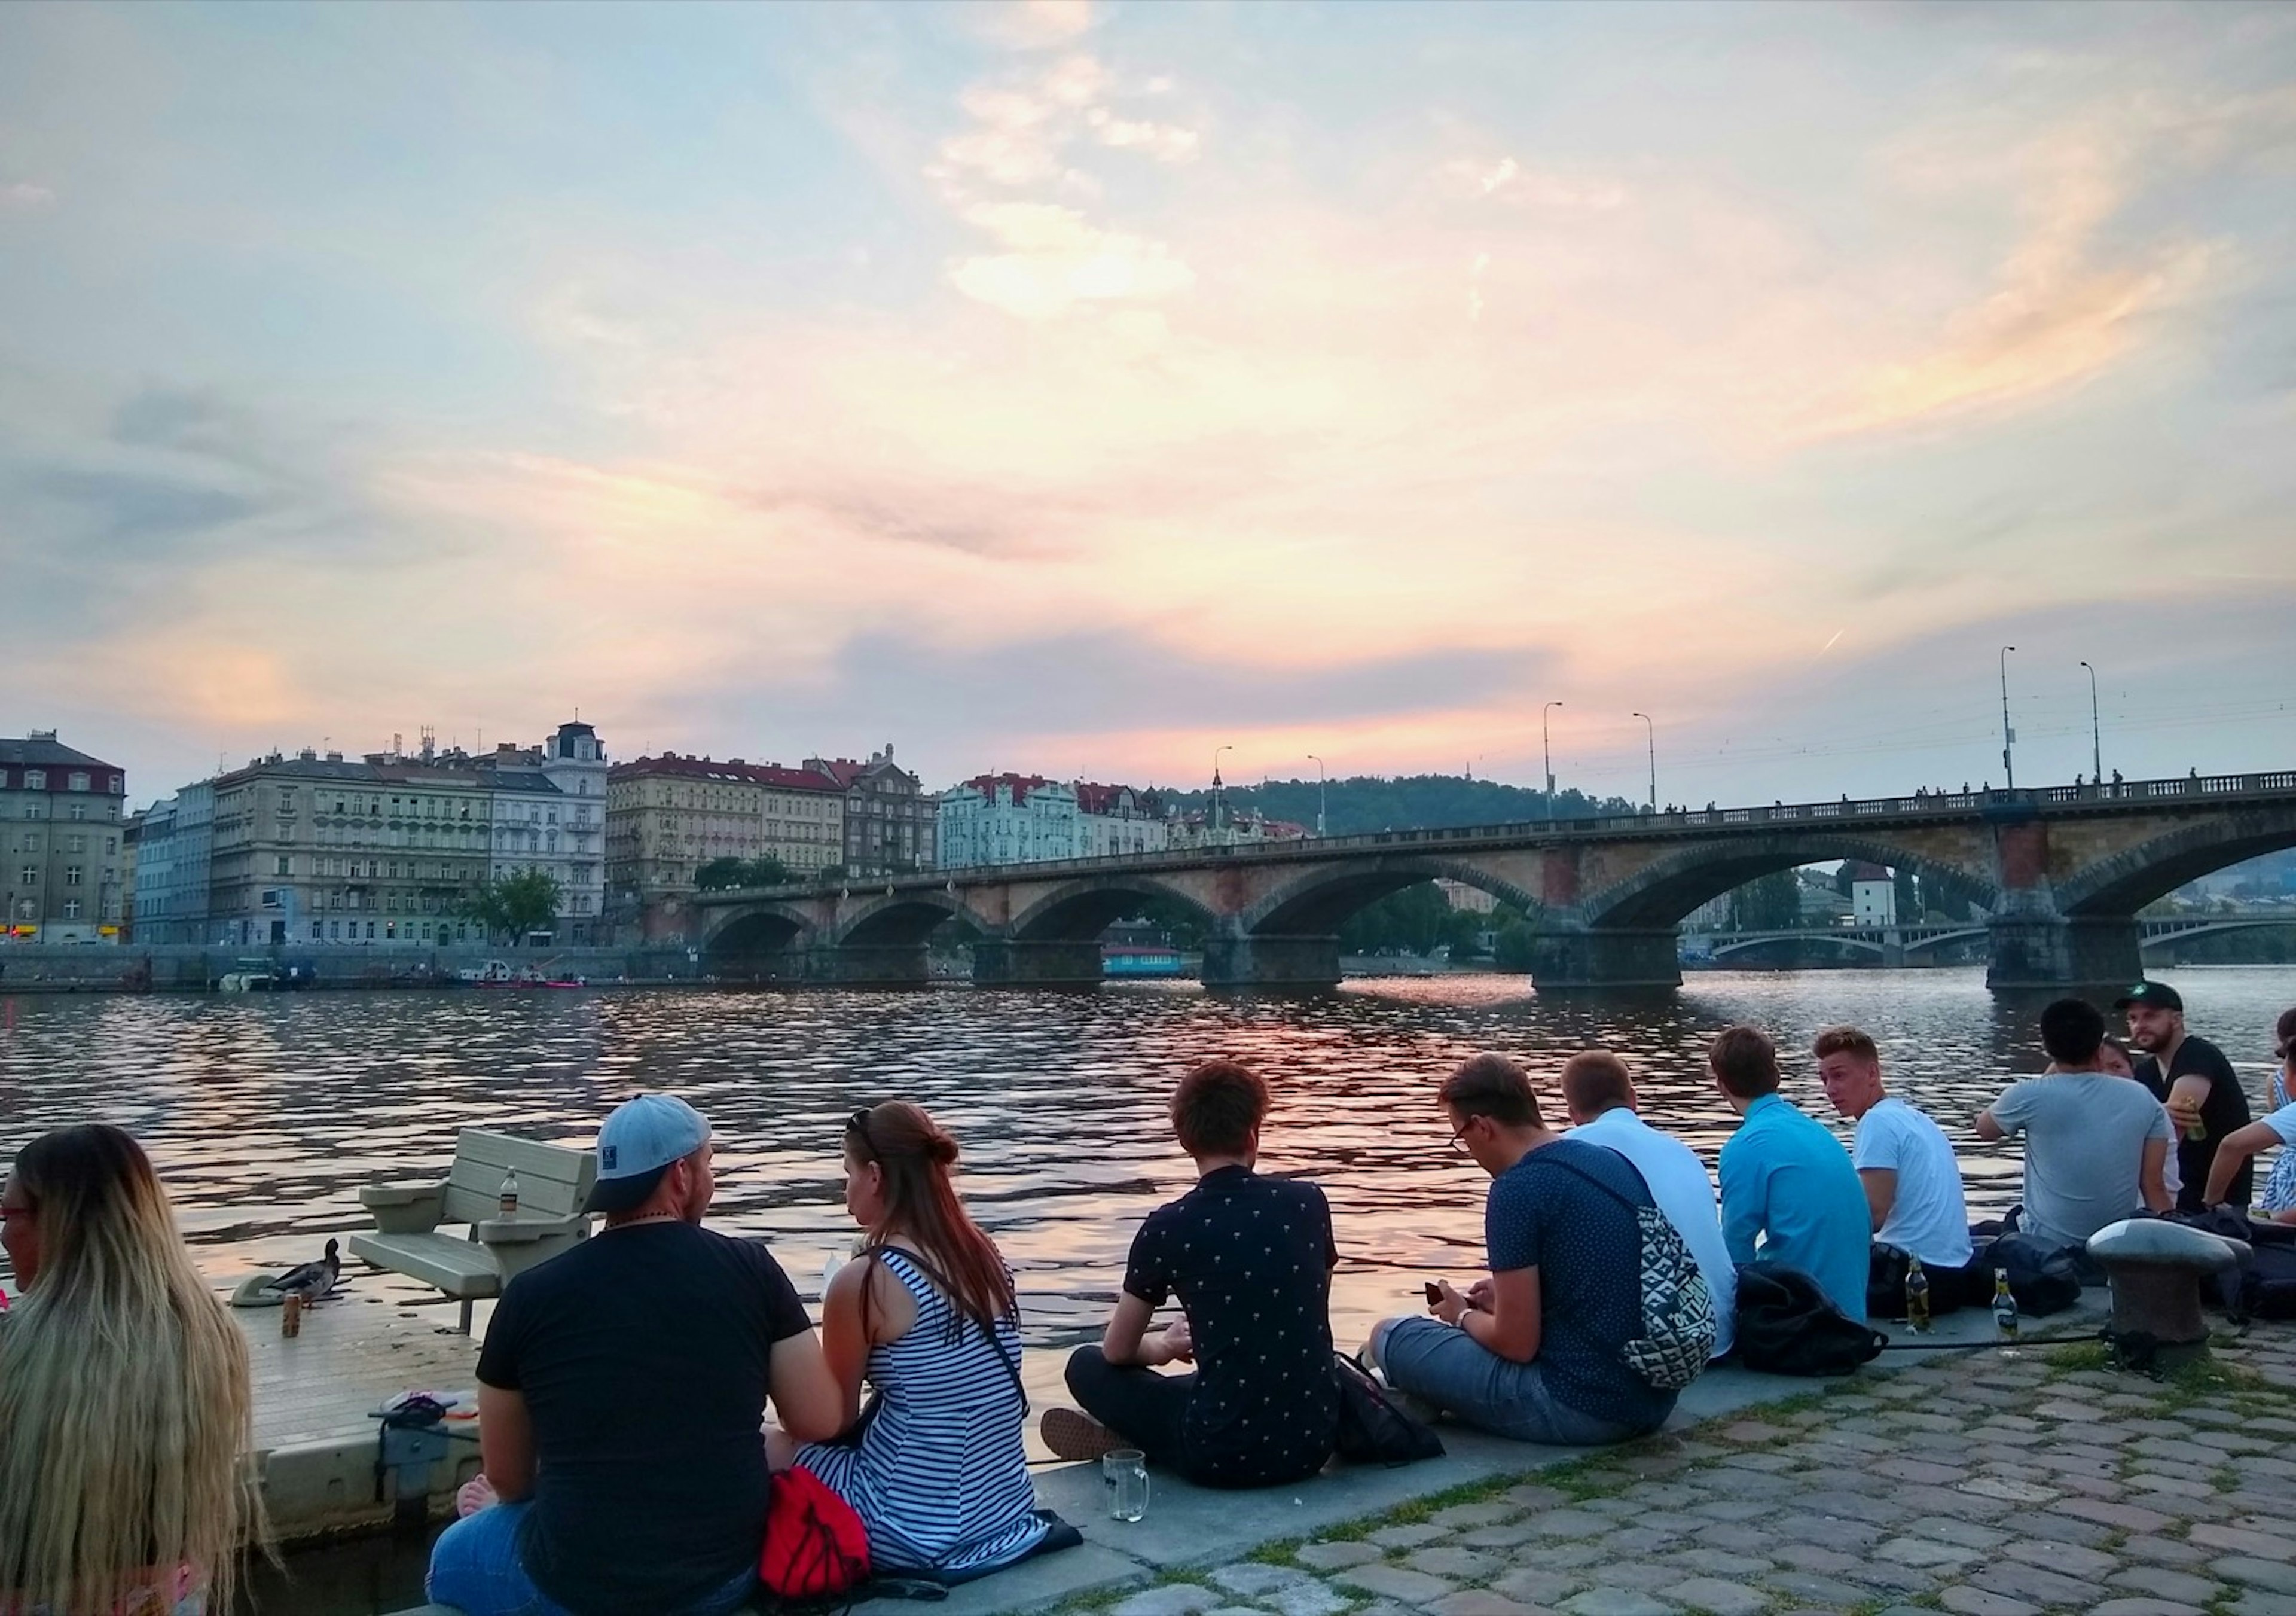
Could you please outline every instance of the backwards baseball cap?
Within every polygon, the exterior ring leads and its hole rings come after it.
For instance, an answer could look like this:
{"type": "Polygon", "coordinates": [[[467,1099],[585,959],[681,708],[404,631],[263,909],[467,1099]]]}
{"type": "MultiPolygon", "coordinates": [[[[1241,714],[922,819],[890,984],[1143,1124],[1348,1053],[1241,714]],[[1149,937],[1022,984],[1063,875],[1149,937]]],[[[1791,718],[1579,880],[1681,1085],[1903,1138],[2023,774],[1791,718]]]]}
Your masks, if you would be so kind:
{"type": "Polygon", "coordinates": [[[2115,1001],[2115,1009],[2125,1009],[2134,1005],[2153,1006],[2182,1013],[2185,1007],[2180,996],[2175,988],[2161,982],[2145,980],[2136,983],[2122,996],[2115,1001]]]}
{"type": "Polygon", "coordinates": [[[597,1139],[597,1177],[582,1210],[589,1213],[619,1213],[635,1209],[650,1198],[670,1167],[698,1149],[713,1136],[708,1120],[684,1100],[662,1093],[638,1095],[615,1109],[602,1124],[597,1139]]]}

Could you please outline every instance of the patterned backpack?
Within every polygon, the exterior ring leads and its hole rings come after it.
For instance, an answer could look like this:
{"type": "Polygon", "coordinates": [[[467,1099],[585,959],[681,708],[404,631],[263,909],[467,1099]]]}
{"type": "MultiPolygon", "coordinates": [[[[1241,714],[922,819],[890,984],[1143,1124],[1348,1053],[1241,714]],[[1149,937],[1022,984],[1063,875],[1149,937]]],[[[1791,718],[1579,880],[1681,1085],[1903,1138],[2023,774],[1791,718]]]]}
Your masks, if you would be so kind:
{"type": "Polygon", "coordinates": [[[1653,1388],[1676,1391],[1689,1384],[1708,1366],[1718,1335],[1710,1292],[1679,1232],[1654,1204],[1636,1205],[1614,1188],[1549,1152],[1550,1162],[1596,1187],[1634,1212],[1640,1234],[1639,1282],[1644,1336],[1626,1343],[1621,1357],[1653,1388]]]}

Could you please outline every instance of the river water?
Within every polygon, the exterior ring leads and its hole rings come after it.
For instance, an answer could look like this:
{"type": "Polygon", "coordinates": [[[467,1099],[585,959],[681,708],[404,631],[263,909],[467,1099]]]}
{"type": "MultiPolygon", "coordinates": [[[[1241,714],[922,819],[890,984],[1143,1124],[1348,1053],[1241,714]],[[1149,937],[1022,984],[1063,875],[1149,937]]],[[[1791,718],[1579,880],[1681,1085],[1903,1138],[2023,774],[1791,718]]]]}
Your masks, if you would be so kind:
{"type": "MultiPolygon", "coordinates": [[[[1219,1054],[1255,1063],[1275,1092],[1262,1167],[1314,1176],[1330,1194],[1342,1258],[1334,1277],[1333,1334],[1349,1350],[1379,1316],[1417,1309],[1424,1276],[1468,1277],[1480,1264],[1483,1177],[1448,1142],[1431,1095],[1442,1076],[1469,1053],[1493,1048],[1523,1058],[1550,1098],[1562,1059],[1592,1044],[1620,1051],[1636,1073],[1646,1117],[1682,1136],[1711,1164],[1734,1118],[1704,1077],[1702,1050],[1715,1029],[1737,1020],[1765,1027],[1785,1052],[1789,1095],[1847,1134],[1818,1091],[1806,1052],[1817,1028],[1847,1020],[1877,1038],[1893,1091],[1931,1112],[1962,1145],[1973,1215],[1997,1213],[2016,1195],[2016,1150],[1976,1144],[1967,1122],[2012,1078],[2040,1070],[2032,1002],[1995,998],[1974,971],[1699,973],[1677,993],[1645,997],[1537,996],[1518,978],[1472,976],[1353,981],[1334,994],[1300,999],[1209,996],[1190,984],[1129,984],[1086,994],[941,988],[906,993],[647,991],[0,998],[0,1159],[43,1128],[94,1118],[119,1122],[144,1140],[162,1169],[202,1269],[219,1284],[315,1256],[325,1238],[366,1226],[355,1194],[361,1182],[441,1172],[465,1123],[587,1146],[603,1113],[635,1091],[674,1090],[709,1114],[719,1139],[713,1226],[767,1236],[810,1303],[827,1258],[850,1247],[838,1155],[843,1120],[856,1106],[898,1095],[921,1102],[960,1138],[963,1194],[1019,1272],[1036,1403],[1058,1397],[1060,1349],[1098,1334],[1140,1217],[1191,1182],[1162,1112],[1171,1085],[1191,1062],[1219,1054]]],[[[383,1538],[292,1556],[287,1577],[256,1577],[266,1616],[390,1612],[420,1600],[422,1543],[383,1538]]],[[[2226,966],[2167,972],[2187,998],[2193,1029],[2219,1044],[2262,1097],[2276,1015],[2296,999],[2296,969],[2226,966]]],[[[357,1273],[357,1291],[452,1322],[439,1299],[398,1277],[357,1273]]]]}
{"type": "MultiPolygon", "coordinates": [[[[921,1102],[960,1138],[964,1194],[1020,1273],[1029,1343],[1049,1348],[1090,1338],[1113,1300],[1130,1235],[1142,1215],[1190,1181],[1161,1110],[1171,1084],[1191,1062],[1222,1054],[1255,1063],[1275,1090],[1264,1166],[1315,1176],[1331,1194],[1343,1259],[1335,1277],[1334,1326],[1350,1348],[1370,1319],[1410,1304],[1423,1275],[1471,1270],[1480,1254],[1482,1182],[1473,1164],[1450,1153],[1431,1091],[1459,1058],[1485,1047],[1519,1055],[1546,1081],[1566,1054],[1595,1043],[1620,1051],[1636,1073],[1645,1114],[1712,1160],[1734,1120],[1703,1077],[1702,1047],[1716,1029],[1740,1019],[1768,1029],[1786,1054],[1790,1095],[1833,1123],[1804,1053],[1819,1026],[1849,1020],[1877,1037],[1893,1091],[1931,1112],[1964,1145],[1973,1214],[1997,1212],[2016,1193],[2015,1149],[1977,1145],[1966,1123],[2012,1077],[2040,1069],[2031,1003],[1996,999],[1973,971],[1698,973],[1678,993],[1650,997],[1538,997],[1515,978],[1470,976],[1357,981],[1328,997],[1287,999],[1210,996],[1187,984],[1131,984],[1083,995],[943,988],[906,993],[693,991],[21,997],[0,1001],[0,1152],[51,1126],[102,1117],[137,1133],[162,1168],[201,1265],[217,1282],[313,1256],[325,1237],[365,1226],[357,1185],[443,1168],[463,1123],[586,1146],[603,1112],[641,1088],[676,1091],[710,1115],[719,1138],[716,1226],[767,1236],[809,1300],[827,1256],[850,1244],[837,1158],[842,1120],[857,1105],[896,1095],[921,1102]]],[[[2275,1016],[2296,998],[2296,969],[2230,966],[2175,972],[2194,1030],[2218,1042],[2261,1095],[2275,1016]]]]}

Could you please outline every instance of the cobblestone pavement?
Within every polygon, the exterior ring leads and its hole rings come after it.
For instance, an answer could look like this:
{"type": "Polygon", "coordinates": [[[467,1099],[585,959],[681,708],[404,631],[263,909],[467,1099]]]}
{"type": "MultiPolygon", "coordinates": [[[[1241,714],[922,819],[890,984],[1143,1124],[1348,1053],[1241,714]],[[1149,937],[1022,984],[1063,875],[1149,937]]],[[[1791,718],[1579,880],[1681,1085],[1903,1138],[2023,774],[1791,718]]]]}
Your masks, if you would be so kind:
{"type": "Polygon", "coordinates": [[[2100,1348],[2055,1348],[1958,1355],[1612,1452],[1520,1482],[1471,1489],[1306,1542],[1271,1545],[1251,1559],[1104,1602],[1114,1616],[1505,1615],[1552,1611],[1572,1616],[1946,1612],[1979,1616],[2078,1610],[2103,1616],[2296,1616],[2296,1328],[2264,1325],[2165,1384],[2103,1366],[2100,1348]]]}

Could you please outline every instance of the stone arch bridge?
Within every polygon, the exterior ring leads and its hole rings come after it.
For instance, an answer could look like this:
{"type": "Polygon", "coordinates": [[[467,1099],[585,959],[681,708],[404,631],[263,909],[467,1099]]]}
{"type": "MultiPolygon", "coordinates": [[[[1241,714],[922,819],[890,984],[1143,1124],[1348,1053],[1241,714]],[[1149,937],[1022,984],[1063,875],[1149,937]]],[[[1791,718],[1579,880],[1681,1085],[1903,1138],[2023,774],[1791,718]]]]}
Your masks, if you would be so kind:
{"type": "Polygon", "coordinates": [[[1978,894],[1995,988],[2092,987],[2133,980],[2140,972],[2139,909],[2191,879],[2261,854],[2296,846],[2296,771],[2010,792],[1983,792],[1437,830],[1404,831],[927,874],[863,883],[702,893],[693,900],[711,969],[720,976],[895,986],[924,980],[926,936],[954,917],[973,929],[976,982],[1086,985],[1101,980],[1100,931],[1150,898],[1194,909],[1208,931],[1202,977],[1209,987],[1325,988],[1340,980],[1337,931],[1349,916],[1383,896],[1437,876],[1460,881],[1523,909],[1538,932],[1533,978],[1541,988],[1677,986],[1677,923],[1710,899],[1769,872],[1836,857],[1871,861],[1978,894]]]}

